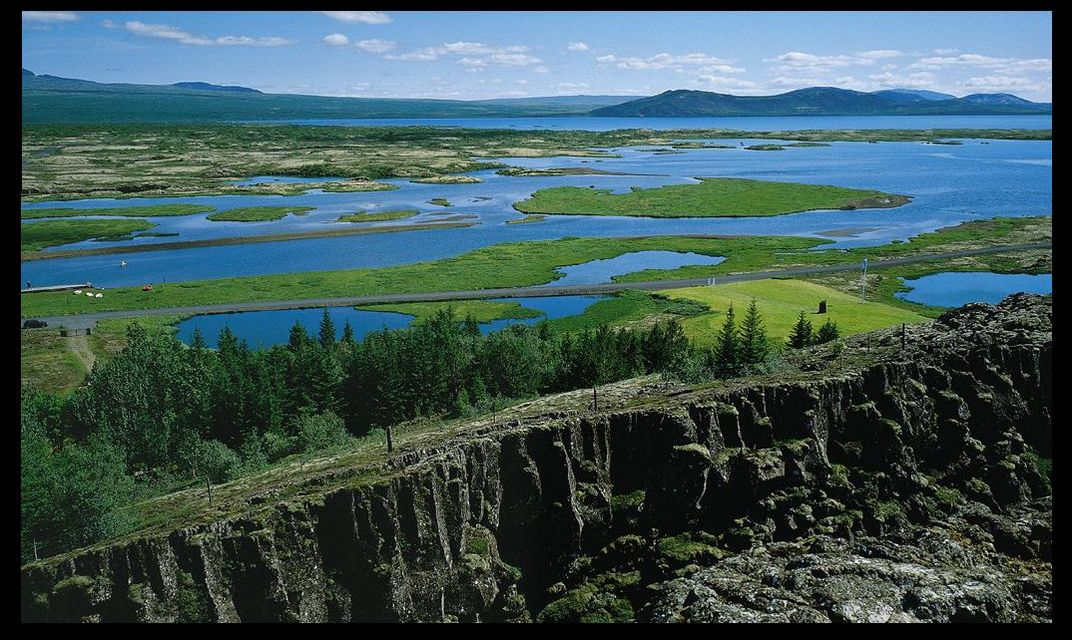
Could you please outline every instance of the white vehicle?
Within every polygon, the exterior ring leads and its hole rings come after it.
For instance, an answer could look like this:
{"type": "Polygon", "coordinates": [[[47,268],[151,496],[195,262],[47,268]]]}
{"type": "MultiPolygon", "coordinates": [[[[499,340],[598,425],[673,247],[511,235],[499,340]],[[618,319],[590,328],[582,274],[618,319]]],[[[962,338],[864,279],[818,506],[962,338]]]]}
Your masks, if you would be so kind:
{"type": "Polygon", "coordinates": [[[76,290],[74,292],[75,295],[80,295],[82,294],[82,290],[80,289],[76,290]]]}

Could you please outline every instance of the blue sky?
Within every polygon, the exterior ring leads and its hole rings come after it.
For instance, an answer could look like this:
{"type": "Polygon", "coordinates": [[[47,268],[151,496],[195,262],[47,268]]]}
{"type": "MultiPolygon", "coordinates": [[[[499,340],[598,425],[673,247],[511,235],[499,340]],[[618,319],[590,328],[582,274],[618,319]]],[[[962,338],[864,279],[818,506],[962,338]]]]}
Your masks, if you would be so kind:
{"type": "Polygon", "coordinates": [[[960,95],[984,92],[1010,92],[1032,100],[1052,101],[1052,15],[1048,12],[706,12],[456,12],[296,11],[292,12],[23,12],[22,66],[38,73],[108,82],[163,84],[186,81],[238,84],[267,92],[366,97],[471,99],[578,94],[651,95],[669,89],[696,89],[743,95],[774,94],[806,86],[834,86],[865,91],[898,87],[925,89],[960,95]]]}

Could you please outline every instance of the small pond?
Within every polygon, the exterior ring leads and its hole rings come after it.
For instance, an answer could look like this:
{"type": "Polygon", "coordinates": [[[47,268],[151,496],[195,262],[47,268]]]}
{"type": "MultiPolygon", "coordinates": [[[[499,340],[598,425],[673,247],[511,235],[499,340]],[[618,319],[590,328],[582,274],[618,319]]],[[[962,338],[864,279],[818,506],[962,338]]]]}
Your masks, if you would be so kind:
{"type": "Polygon", "coordinates": [[[911,291],[896,294],[899,298],[918,303],[946,307],[954,307],[973,302],[997,303],[1010,294],[1020,292],[1047,294],[1052,292],[1052,274],[1031,275],[1027,274],[1000,274],[989,272],[942,272],[904,281],[906,286],[912,287],[911,291]]]}

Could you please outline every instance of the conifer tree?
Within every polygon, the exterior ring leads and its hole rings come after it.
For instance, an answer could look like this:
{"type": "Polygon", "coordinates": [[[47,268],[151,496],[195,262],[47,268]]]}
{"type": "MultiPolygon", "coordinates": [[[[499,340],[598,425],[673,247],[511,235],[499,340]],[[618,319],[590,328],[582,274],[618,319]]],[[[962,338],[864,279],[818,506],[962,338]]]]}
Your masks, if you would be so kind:
{"type": "Polygon", "coordinates": [[[766,359],[770,351],[770,347],[761,315],[758,310],[756,299],[752,298],[741,326],[741,360],[743,364],[752,365],[762,362],[766,359]]]}
{"type": "Polygon", "coordinates": [[[732,304],[730,304],[727,310],[724,323],[719,335],[717,351],[719,366],[723,374],[733,374],[739,370],[741,359],[741,346],[739,333],[736,325],[735,316],[732,304]]]}
{"type": "Polygon", "coordinates": [[[804,348],[812,344],[813,340],[813,333],[811,321],[806,319],[804,311],[800,311],[797,321],[793,328],[788,341],[790,347],[798,349],[804,348]]]}
{"type": "Polygon", "coordinates": [[[320,345],[326,349],[330,348],[334,345],[336,336],[335,327],[332,319],[326,307],[323,312],[319,327],[319,334],[318,336],[320,345]]]}
{"type": "Polygon", "coordinates": [[[816,344],[823,344],[837,339],[840,334],[837,324],[829,319],[827,319],[825,323],[820,327],[815,337],[814,342],[816,344]]]}

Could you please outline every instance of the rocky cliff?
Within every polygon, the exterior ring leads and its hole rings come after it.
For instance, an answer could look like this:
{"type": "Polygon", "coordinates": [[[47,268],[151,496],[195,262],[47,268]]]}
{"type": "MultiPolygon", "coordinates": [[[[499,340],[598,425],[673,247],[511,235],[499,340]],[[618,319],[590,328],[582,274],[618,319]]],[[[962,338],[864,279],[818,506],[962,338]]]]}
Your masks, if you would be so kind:
{"type": "Polygon", "coordinates": [[[888,330],[795,355],[791,367],[772,375],[689,388],[665,386],[657,381],[623,383],[604,390],[598,412],[588,408],[584,391],[542,401],[494,423],[477,423],[397,453],[371,471],[314,475],[304,482],[314,488],[295,499],[247,496],[245,512],[195,526],[139,536],[26,566],[22,571],[23,620],[152,621],[501,621],[954,620],[1031,621],[1051,618],[1051,513],[1048,471],[1051,452],[1052,356],[1050,299],[1016,294],[997,306],[969,305],[906,332],[888,330]]]}

